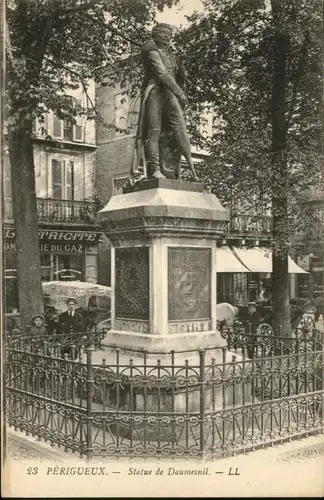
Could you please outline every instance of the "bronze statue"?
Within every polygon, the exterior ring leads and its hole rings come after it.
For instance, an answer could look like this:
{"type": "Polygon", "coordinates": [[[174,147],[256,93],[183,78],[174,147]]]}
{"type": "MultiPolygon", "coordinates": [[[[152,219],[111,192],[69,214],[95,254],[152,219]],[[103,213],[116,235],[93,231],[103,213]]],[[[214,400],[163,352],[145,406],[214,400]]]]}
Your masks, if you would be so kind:
{"type": "Polygon", "coordinates": [[[145,73],[143,85],[143,91],[137,131],[135,153],[131,173],[132,178],[145,177],[145,172],[142,176],[138,165],[146,164],[146,178],[162,178],[169,177],[181,179],[181,156],[184,156],[195,181],[198,181],[192,161],[190,140],[187,131],[183,111],[188,103],[185,91],[186,85],[184,68],[170,48],[172,36],[172,26],[165,24],[157,24],[152,31],[152,40],[142,45],[142,59],[145,73]],[[172,166],[171,170],[166,167],[169,161],[172,166]]]}

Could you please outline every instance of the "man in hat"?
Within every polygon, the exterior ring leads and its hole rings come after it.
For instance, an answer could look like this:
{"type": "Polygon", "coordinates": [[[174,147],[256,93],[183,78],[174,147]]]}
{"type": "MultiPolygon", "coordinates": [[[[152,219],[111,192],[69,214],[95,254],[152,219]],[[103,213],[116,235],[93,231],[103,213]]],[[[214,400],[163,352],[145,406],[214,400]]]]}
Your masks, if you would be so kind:
{"type": "Polygon", "coordinates": [[[172,26],[163,23],[155,26],[152,31],[152,40],[144,44],[142,48],[142,59],[145,73],[143,85],[143,93],[136,140],[137,164],[133,163],[132,172],[133,177],[139,173],[136,166],[141,163],[142,145],[143,141],[147,173],[148,178],[165,177],[161,171],[163,151],[167,150],[166,143],[163,147],[161,138],[171,135],[174,142],[174,148],[177,152],[177,165],[175,177],[180,179],[181,154],[185,157],[187,163],[193,174],[194,180],[198,180],[194,170],[191,154],[191,146],[186,127],[183,111],[188,103],[185,91],[185,74],[182,66],[170,47],[172,36],[172,26]]]}
{"type": "Polygon", "coordinates": [[[67,300],[67,304],[68,310],[60,315],[59,322],[61,329],[62,333],[80,333],[84,332],[84,326],[83,319],[80,313],[76,312],[77,300],[73,297],[69,297],[67,300]]]}

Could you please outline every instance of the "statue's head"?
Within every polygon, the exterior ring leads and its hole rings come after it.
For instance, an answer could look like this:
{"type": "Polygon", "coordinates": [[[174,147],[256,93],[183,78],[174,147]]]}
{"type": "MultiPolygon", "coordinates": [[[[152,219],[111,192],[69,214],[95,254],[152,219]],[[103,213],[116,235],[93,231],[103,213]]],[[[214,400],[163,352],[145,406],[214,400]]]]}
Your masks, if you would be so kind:
{"type": "Polygon", "coordinates": [[[160,24],[155,25],[153,29],[152,30],[152,37],[155,42],[162,45],[170,45],[172,37],[173,30],[171,25],[163,23],[158,23],[160,24]]]}

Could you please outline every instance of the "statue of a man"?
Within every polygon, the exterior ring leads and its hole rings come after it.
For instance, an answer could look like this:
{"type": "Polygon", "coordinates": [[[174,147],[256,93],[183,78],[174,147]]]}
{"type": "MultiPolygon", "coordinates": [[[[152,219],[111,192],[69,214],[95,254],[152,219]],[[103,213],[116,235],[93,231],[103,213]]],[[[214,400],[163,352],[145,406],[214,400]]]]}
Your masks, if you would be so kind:
{"type": "Polygon", "coordinates": [[[172,27],[167,24],[157,24],[152,31],[152,40],[142,45],[142,59],[145,73],[143,85],[143,91],[136,140],[137,163],[133,165],[132,172],[134,176],[138,171],[137,167],[141,159],[143,145],[146,167],[146,174],[148,178],[165,178],[163,174],[167,151],[170,151],[170,139],[173,157],[175,161],[173,168],[173,178],[180,178],[181,168],[181,156],[184,156],[195,180],[198,180],[194,168],[191,155],[191,146],[186,127],[183,110],[188,103],[185,91],[185,74],[182,66],[170,47],[172,36],[172,27]]]}

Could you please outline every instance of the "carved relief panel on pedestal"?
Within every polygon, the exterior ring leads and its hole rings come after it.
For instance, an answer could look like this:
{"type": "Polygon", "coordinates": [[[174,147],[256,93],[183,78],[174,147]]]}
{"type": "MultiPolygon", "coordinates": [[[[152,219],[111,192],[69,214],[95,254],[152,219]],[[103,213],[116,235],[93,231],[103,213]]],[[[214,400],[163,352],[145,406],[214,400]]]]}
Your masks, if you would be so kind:
{"type": "Polygon", "coordinates": [[[115,298],[116,318],[125,318],[143,320],[149,320],[149,247],[134,247],[132,248],[116,248],[115,253],[115,298]]]}
{"type": "Polygon", "coordinates": [[[211,318],[211,248],[169,247],[168,250],[168,321],[181,321],[211,318]]]}

